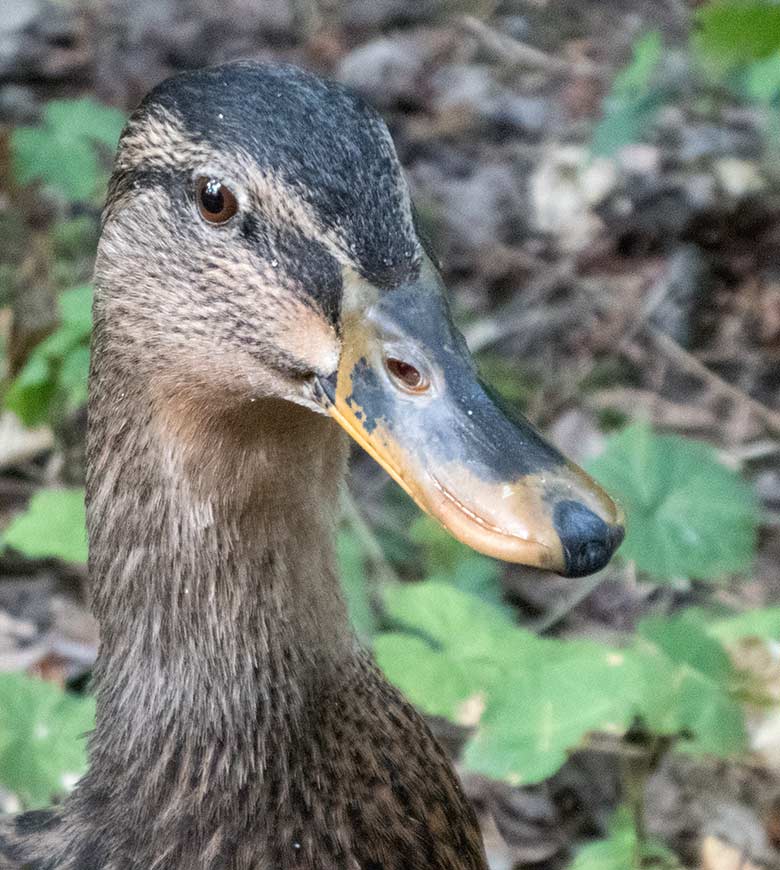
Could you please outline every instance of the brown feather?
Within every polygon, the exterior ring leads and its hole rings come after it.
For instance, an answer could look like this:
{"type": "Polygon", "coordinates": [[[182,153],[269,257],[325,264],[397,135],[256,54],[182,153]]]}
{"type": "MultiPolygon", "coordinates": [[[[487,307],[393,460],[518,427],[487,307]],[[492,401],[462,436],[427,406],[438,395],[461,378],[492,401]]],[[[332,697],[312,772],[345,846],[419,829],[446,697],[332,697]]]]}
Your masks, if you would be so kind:
{"type": "MultiPolygon", "coordinates": [[[[0,869],[56,870],[484,870],[486,864],[477,823],[449,762],[416,711],[387,683],[352,635],[335,568],[333,538],[347,454],[345,439],[331,420],[287,399],[300,390],[299,372],[318,371],[338,357],[336,329],[300,290],[296,275],[269,267],[229,234],[207,236],[169,189],[123,187],[114,181],[98,257],[89,408],[87,501],[92,601],[103,638],[94,678],[98,720],[89,744],[90,770],[62,806],[48,812],[24,814],[0,825],[0,869]]],[[[206,148],[169,116],[165,123],[131,124],[117,163],[118,176],[149,156],[186,163],[206,148]]],[[[289,202],[271,210],[308,238],[317,232],[314,217],[301,227],[302,202],[280,184],[289,202]]]]}

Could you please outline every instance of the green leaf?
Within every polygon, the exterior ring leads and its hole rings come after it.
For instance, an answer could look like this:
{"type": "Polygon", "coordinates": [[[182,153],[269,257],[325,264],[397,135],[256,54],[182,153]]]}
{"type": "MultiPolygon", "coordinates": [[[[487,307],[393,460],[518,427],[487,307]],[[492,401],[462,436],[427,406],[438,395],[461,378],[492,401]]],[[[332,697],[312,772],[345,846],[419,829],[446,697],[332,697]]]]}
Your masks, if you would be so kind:
{"type": "Polygon", "coordinates": [[[47,337],[40,342],[34,349],[30,357],[40,356],[49,362],[56,362],[60,360],[75,346],[84,339],[81,330],[75,329],[67,324],[63,323],[47,337]]]}
{"type": "Polygon", "coordinates": [[[13,520],[2,536],[4,546],[11,547],[33,558],[55,557],[69,562],[85,563],[88,555],[84,500],[84,491],[80,489],[45,489],[37,492],[31,499],[27,511],[13,520]]]}
{"type": "Polygon", "coordinates": [[[473,552],[468,547],[457,540],[437,522],[428,516],[419,513],[409,529],[409,538],[422,549],[425,569],[427,574],[444,573],[452,571],[462,558],[473,552]]]}
{"type": "Polygon", "coordinates": [[[666,678],[664,687],[654,674],[648,682],[649,688],[643,711],[648,722],[658,733],[688,735],[684,747],[692,751],[728,756],[743,750],[746,744],[745,713],[732,691],[735,687],[735,673],[727,654],[719,642],[707,633],[705,625],[685,614],[672,618],[653,617],[640,621],[638,648],[647,640],[667,658],[672,668],[671,679],[666,678]]]}
{"type": "Polygon", "coordinates": [[[512,639],[518,631],[507,614],[472,595],[458,590],[443,582],[429,581],[422,583],[400,584],[387,587],[382,593],[387,616],[395,622],[425,636],[435,647],[450,649],[454,657],[481,660],[493,654],[502,639],[512,639]]]}
{"type": "Polygon", "coordinates": [[[688,666],[715,681],[725,684],[733,677],[733,669],[729,658],[725,650],[717,640],[707,634],[705,628],[684,614],[672,618],[660,616],[644,618],[639,624],[637,630],[639,635],[651,641],[675,663],[688,666]]]}
{"type": "Polygon", "coordinates": [[[88,393],[87,388],[90,358],[90,351],[88,347],[81,345],[71,350],[62,361],[58,376],[58,386],[62,391],[65,397],[65,406],[66,412],[71,413],[86,404],[88,393]]]}
{"type": "Polygon", "coordinates": [[[91,285],[83,285],[60,293],[58,300],[58,305],[62,324],[66,325],[79,334],[82,339],[89,336],[92,326],[92,309],[93,293],[91,285]]]}
{"type": "Polygon", "coordinates": [[[379,635],[373,644],[376,660],[390,681],[403,688],[410,701],[428,714],[446,717],[457,721],[460,706],[481,687],[463,664],[453,659],[448,653],[435,650],[422,638],[400,633],[388,632],[379,635]]]}
{"type": "Polygon", "coordinates": [[[736,474],[718,462],[713,450],[705,444],[670,435],[656,435],[646,425],[632,425],[612,438],[601,456],[589,464],[589,471],[622,503],[627,515],[627,534],[621,552],[624,557],[635,561],[638,567],[659,579],[686,577],[714,580],[726,574],[747,569],[754,558],[758,519],[757,501],[750,487],[736,474]]]}
{"type": "Polygon", "coordinates": [[[768,57],[750,64],[744,75],[744,87],[747,97],[752,101],[770,106],[777,103],[780,98],[780,50],[768,57]]]}
{"type": "Polygon", "coordinates": [[[5,393],[4,402],[27,426],[43,424],[55,406],[59,411],[71,412],[86,402],[86,385],[89,362],[88,340],[91,330],[92,289],[89,284],[61,292],[58,299],[61,322],[57,329],[35,347],[24,366],[5,393]]]}
{"type": "Polygon", "coordinates": [[[125,122],[125,115],[116,109],[97,102],[89,98],[70,100],[53,100],[48,103],[44,112],[45,124],[54,130],[67,131],[69,138],[81,138],[98,142],[112,152],[116,147],[125,122]]]}
{"type": "Polygon", "coordinates": [[[674,870],[681,866],[675,855],[664,846],[656,841],[640,843],[630,810],[624,806],[617,809],[610,825],[609,836],[605,839],[594,842],[581,848],[568,870],[674,870]]]}
{"type": "Polygon", "coordinates": [[[470,770],[517,784],[538,782],[552,775],[590,732],[607,732],[621,737],[638,717],[653,733],[681,738],[687,750],[729,756],[745,747],[745,717],[736,697],[737,681],[730,662],[718,641],[706,633],[707,625],[701,617],[652,618],[644,621],[634,642],[623,649],[589,641],[563,641],[539,637],[517,627],[503,611],[442,581],[386,587],[383,596],[387,616],[398,629],[378,634],[374,641],[378,662],[390,680],[426,713],[444,716],[475,728],[465,747],[463,761],[470,770]]]}
{"type": "Polygon", "coordinates": [[[655,30],[650,32],[639,39],[635,44],[631,63],[620,73],[615,77],[610,94],[614,97],[629,99],[634,99],[638,91],[647,91],[651,84],[653,76],[663,56],[663,41],[660,31],[655,30]]]}
{"type": "Polygon", "coordinates": [[[780,641],[780,607],[773,607],[765,609],[752,610],[736,616],[716,620],[705,627],[708,633],[724,643],[728,643],[752,637],[770,640],[780,641]]]}
{"type": "Polygon", "coordinates": [[[502,570],[501,563],[476,553],[468,547],[458,541],[436,521],[425,515],[419,515],[410,528],[410,538],[423,549],[426,578],[437,582],[446,582],[466,592],[470,592],[498,606],[503,607],[503,599],[500,581],[502,570]]]}
{"type": "Polygon", "coordinates": [[[8,388],[3,398],[3,404],[17,415],[27,426],[36,427],[45,421],[55,390],[55,386],[48,361],[35,349],[17,377],[8,388]]]}
{"type": "Polygon", "coordinates": [[[52,227],[50,231],[54,257],[58,260],[72,263],[86,257],[92,258],[99,237],[98,224],[93,215],[82,215],[58,221],[52,227]]]}
{"type": "Polygon", "coordinates": [[[410,633],[396,631],[380,633],[375,639],[374,646],[378,662],[390,679],[426,713],[454,717],[459,706],[475,694],[478,689],[488,689],[498,680],[505,666],[497,654],[504,643],[511,642],[520,633],[502,611],[444,582],[429,581],[424,583],[404,584],[386,587],[382,592],[386,617],[410,633]],[[401,638],[409,639],[409,644],[402,643],[401,638]]]}
{"type": "Polygon", "coordinates": [[[503,595],[500,581],[502,569],[497,561],[475,553],[467,553],[462,560],[458,562],[450,572],[431,575],[428,579],[438,582],[445,582],[464,592],[470,593],[497,607],[507,609],[503,599],[503,595]]]}
{"type": "Polygon", "coordinates": [[[11,143],[14,174],[19,183],[26,184],[39,181],[60,191],[66,198],[76,201],[88,200],[97,194],[100,183],[105,180],[105,173],[101,174],[95,147],[96,143],[107,150],[115,147],[122,127],[123,117],[119,112],[88,99],[51,101],[45,109],[43,124],[39,127],[19,127],[12,132],[11,143]]]}
{"type": "Polygon", "coordinates": [[[89,199],[95,191],[98,178],[98,163],[93,150],[87,141],[77,140],[70,143],[64,142],[52,131],[35,128],[16,128],[12,135],[13,170],[17,181],[24,185],[40,181],[60,191],[66,198],[76,201],[89,199]]]}
{"type": "Polygon", "coordinates": [[[542,639],[523,633],[504,654],[504,684],[488,694],[486,708],[475,734],[466,745],[463,762],[472,770],[516,784],[534,783],[549,777],[565,762],[569,751],[578,745],[588,733],[599,731],[622,735],[641,708],[644,684],[636,679],[640,671],[630,651],[618,651],[602,645],[585,641],[569,642],[542,639]]]}
{"type": "Polygon", "coordinates": [[[33,353],[29,358],[15,380],[15,386],[19,389],[26,389],[32,387],[38,387],[48,382],[50,378],[50,369],[45,355],[40,353],[33,353]]]}
{"type": "Polygon", "coordinates": [[[595,156],[611,157],[625,146],[641,139],[646,130],[654,120],[658,110],[669,99],[665,90],[651,85],[663,53],[662,35],[656,30],[639,39],[635,46],[632,62],[615,78],[610,93],[605,100],[606,112],[594,131],[591,143],[591,153],[595,156]]]}
{"type": "Polygon", "coordinates": [[[337,553],[343,592],[346,600],[351,622],[358,635],[366,641],[376,633],[377,623],[366,578],[364,553],[357,537],[342,530],[337,539],[337,553]]]}
{"type": "Polygon", "coordinates": [[[654,91],[640,97],[616,103],[610,107],[594,130],[590,150],[593,155],[599,157],[612,157],[624,147],[641,140],[654,121],[658,111],[668,100],[667,93],[660,91],[654,91]]]}
{"type": "Polygon", "coordinates": [[[611,824],[608,838],[586,845],[579,850],[569,870],[630,870],[641,870],[636,866],[635,859],[638,848],[637,836],[630,811],[622,806],[615,814],[611,824]]]}
{"type": "Polygon", "coordinates": [[[18,796],[28,808],[48,805],[54,798],[67,794],[86,769],[86,758],[83,735],[94,726],[94,702],[63,692],[51,684],[19,674],[0,674],[0,783],[18,796]]]}
{"type": "Polygon", "coordinates": [[[780,48],[780,5],[770,0],[760,0],[754,3],[747,0],[730,0],[730,2],[716,2],[703,6],[696,14],[696,31],[693,43],[695,49],[708,69],[718,75],[725,76],[731,70],[740,65],[767,58],[780,48]]]}

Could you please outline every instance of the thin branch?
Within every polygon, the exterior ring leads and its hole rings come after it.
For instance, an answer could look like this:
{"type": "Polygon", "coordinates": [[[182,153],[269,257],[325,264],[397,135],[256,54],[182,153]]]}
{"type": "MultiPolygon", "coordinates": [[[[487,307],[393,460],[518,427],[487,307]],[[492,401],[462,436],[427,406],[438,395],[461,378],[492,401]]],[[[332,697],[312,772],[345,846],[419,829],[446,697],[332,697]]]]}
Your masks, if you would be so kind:
{"type": "Polygon", "coordinates": [[[354,498],[348,488],[343,486],[341,497],[342,514],[346,522],[358,540],[373,570],[376,579],[381,583],[395,583],[400,582],[398,575],[385,556],[383,549],[371,527],[367,524],[354,498]]]}
{"type": "Polygon", "coordinates": [[[544,616],[527,626],[532,631],[541,634],[549,630],[564,619],[607,579],[614,575],[608,570],[604,570],[580,581],[572,595],[552,609],[544,616]]]}
{"type": "Polygon", "coordinates": [[[472,16],[462,16],[457,23],[461,29],[478,40],[481,46],[506,64],[556,74],[582,75],[600,77],[606,77],[611,74],[608,69],[586,60],[576,62],[557,57],[520,41],[508,35],[492,28],[482,21],[472,16]]]}
{"type": "Polygon", "coordinates": [[[665,355],[688,373],[699,377],[707,382],[716,390],[748,408],[758,417],[762,420],[767,427],[776,433],[780,434],[780,413],[774,411],[739,388],[725,380],[713,372],[703,363],[678,344],[675,340],[668,335],[653,328],[646,328],[645,333],[649,335],[655,344],[665,355]]]}

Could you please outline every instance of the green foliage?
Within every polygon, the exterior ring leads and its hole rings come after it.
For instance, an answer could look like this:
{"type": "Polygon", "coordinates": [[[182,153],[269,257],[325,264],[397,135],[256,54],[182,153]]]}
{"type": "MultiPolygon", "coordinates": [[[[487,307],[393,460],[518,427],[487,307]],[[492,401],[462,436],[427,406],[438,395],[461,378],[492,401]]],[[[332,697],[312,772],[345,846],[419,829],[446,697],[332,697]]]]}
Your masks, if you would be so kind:
{"type": "Polygon", "coordinates": [[[671,435],[655,435],[648,426],[638,424],[627,428],[612,438],[603,454],[589,465],[589,471],[622,503],[627,515],[627,535],[621,551],[624,558],[633,559],[638,567],[658,579],[684,577],[713,580],[729,573],[746,569],[754,558],[758,515],[756,499],[749,486],[736,474],[717,461],[714,451],[705,444],[671,435]]]}
{"type": "Polygon", "coordinates": [[[476,727],[465,748],[464,761],[470,769],[515,783],[532,783],[552,775],[589,733],[598,731],[621,735],[639,718],[654,733],[678,737],[687,750],[727,756],[742,750],[745,744],[744,715],[735,694],[737,680],[723,647],[696,621],[680,617],[645,620],[636,638],[623,649],[589,641],[563,641],[538,637],[515,626],[504,611],[446,583],[430,581],[388,587],[384,593],[385,609],[394,629],[375,636],[375,653],[382,669],[423,711],[476,727]]]}
{"type": "Polygon", "coordinates": [[[480,375],[503,400],[521,411],[525,411],[531,399],[540,387],[539,383],[518,365],[516,361],[494,353],[484,352],[479,355],[479,367],[480,375]]]}
{"type": "Polygon", "coordinates": [[[2,535],[3,546],[11,547],[32,558],[58,558],[67,562],[82,563],[87,561],[87,543],[84,498],[84,491],[80,489],[42,489],[33,496],[26,511],[11,522],[2,535]]]}
{"type": "Polygon", "coordinates": [[[377,629],[377,621],[372,604],[369,590],[365,581],[366,562],[362,546],[355,535],[346,530],[342,530],[337,537],[337,554],[342,587],[347,604],[351,622],[358,636],[365,640],[370,639],[377,629]]]}
{"type": "Polygon", "coordinates": [[[681,866],[675,856],[662,845],[653,841],[641,843],[630,810],[626,807],[622,807],[617,810],[612,820],[608,837],[587,845],[580,849],[568,870],[675,870],[681,866]]]}
{"type": "Polygon", "coordinates": [[[780,641],[780,607],[772,607],[764,609],[752,610],[739,615],[715,620],[709,623],[706,627],[707,633],[724,643],[729,643],[744,638],[757,638],[774,641],[780,641]]]}
{"type": "Polygon", "coordinates": [[[500,580],[502,569],[501,564],[495,560],[476,553],[467,546],[458,541],[437,522],[427,515],[420,515],[411,526],[410,537],[413,542],[420,546],[423,554],[424,576],[429,580],[448,583],[463,591],[470,592],[498,606],[502,606],[502,594],[500,580]]]}
{"type": "Polygon", "coordinates": [[[711,71],[723,75],[742,65],[766,59],[780,49],[780,5],[770,0],[729,0],[703,6],[696,14],[696,30],[693,39],[694,48],[711,71]]]}
{"type": "Polygon", "coordinates": [[[597,156],[612,156],[625,146],[639,140],[652,123],[658,110],[669,98],[665,90],[653,82],[663,54],[663,45],[660,33],[654,30],[637,41],[635,46],[633,58],[628,67],[615,78],[610,92],[605,101],[606,111],[594,132],[591,143],[591,153],[597,156]]]}
{"type": "Polygon", "coordinates": [[[639,39],[635,45],[632,60],[628,67],[616,76],[612,88],[612,96],[623,99],[633,99],[638,92],[648,90],[662,57],[663,51],[663,44],[661,35],[659,31],[652,31],[639,39]]]}
{"type": "Polygon", "coordinates": [[[46,806],[51,800],[68,792],[86,769],[86,758],[83,737],[94,725],[94,702],[62,691],[49,683],[19,674],[0,674],[0,783],[17,795],[27,808],[46,806]]]}
{"type": "Polygon", "coordinates": [[[71,413],[86,402],[89,361],[89,338],[91,330],[92,289],[86,285],[62,293],[59,298],[60,326],[34,348],[21,371],[9,387],[4,398],[5,406],[15,412],[27,426],[39,425],[56,414],[61,415],[71,413]]]}
{"type": "Polygon", "coordinates": [[[107,154],[112,154],[124,124],[124,115],[120,112],[87,98],[74,100],[57,100],[49,102],[44,111],[43,124],[35,127],[18,127],[13,131],[11,142],[14,176],[21,185],[39,182],[52,188],[71,201],[93,200],[100,196],[107,180],[107,172],[101,165],[98,152],[101,148],[107,154]]]}
{"type": "Polygon", "coordinates": [[[703,627],[684,613],[680,616],[648,618],[640,623],[635,648],[647,661],[654,673],[645,673],[648,694],[639,714],[652,731],[659,734],[682,735],[681,747],[692,752],[707,753],[727,757],[744,750],[746,742],[744,713],[737,697],[738,681],[726,652],[717,640],[706,633],[703,627]]]}
{"type": "Polygon", "coordinates": [[[461,705],[499,678],[501,665],[495,655],[503,639],[513,637],[516,631],[507,615],[500,610],[441,581],[428,581],[424,583],[391,586],[382,591],[386,615],[398,630],[377,634],[374,645],[377,660],[389,679],[399,686],[416,705],[430,714],[445,716],[455,721],[461,719],[461,705]]]}
{"type": "Polygon", "coordinates": [[[768,106],[777,105],[780,100],[780,50],[764,59],[755,61],[748,66],[744,73],[742,86],[748,99],[756,103],[768,106]]]}
{"type": "MultiPolygon", "coordinates": [[[[699,69],[703,81],[728,88],[739,98],[768,108],[780,106],[780,5],[774,0],[720,0],[701,7],[696,13],[696,26],[690,41],[688,56],[699,69]]],[[[680,85],[664,83],[662,62],[664,47],[660,33],[653,31],[640,38],[635,45],[632,61],[616,78],[606,99],[603,117],[593,132],[591,151],[595,156],[612,156],[625,146],[642,139],[655,119],[658,109],[673,98],[680,85]]],[[[772,135],[780,126],[780,117],[771,112],[768,118],[767,139],[772,145],[772,135]]]]}

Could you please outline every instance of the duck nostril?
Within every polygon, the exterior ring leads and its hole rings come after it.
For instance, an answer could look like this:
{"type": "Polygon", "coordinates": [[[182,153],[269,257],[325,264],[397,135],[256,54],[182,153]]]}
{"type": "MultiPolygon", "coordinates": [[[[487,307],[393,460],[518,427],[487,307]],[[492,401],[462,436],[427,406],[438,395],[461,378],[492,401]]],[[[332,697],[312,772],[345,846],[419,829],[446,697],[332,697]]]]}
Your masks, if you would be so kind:
{"type": "Polygon", "coordinates": [[[411,364],[405,361],[395,357],[385,357],[385,363],[386,369],[396,383],[403,389],[408,392],[415,393],[420,393],[426,391],[430,385],[428,380],[418,368],[411,364]]]}

